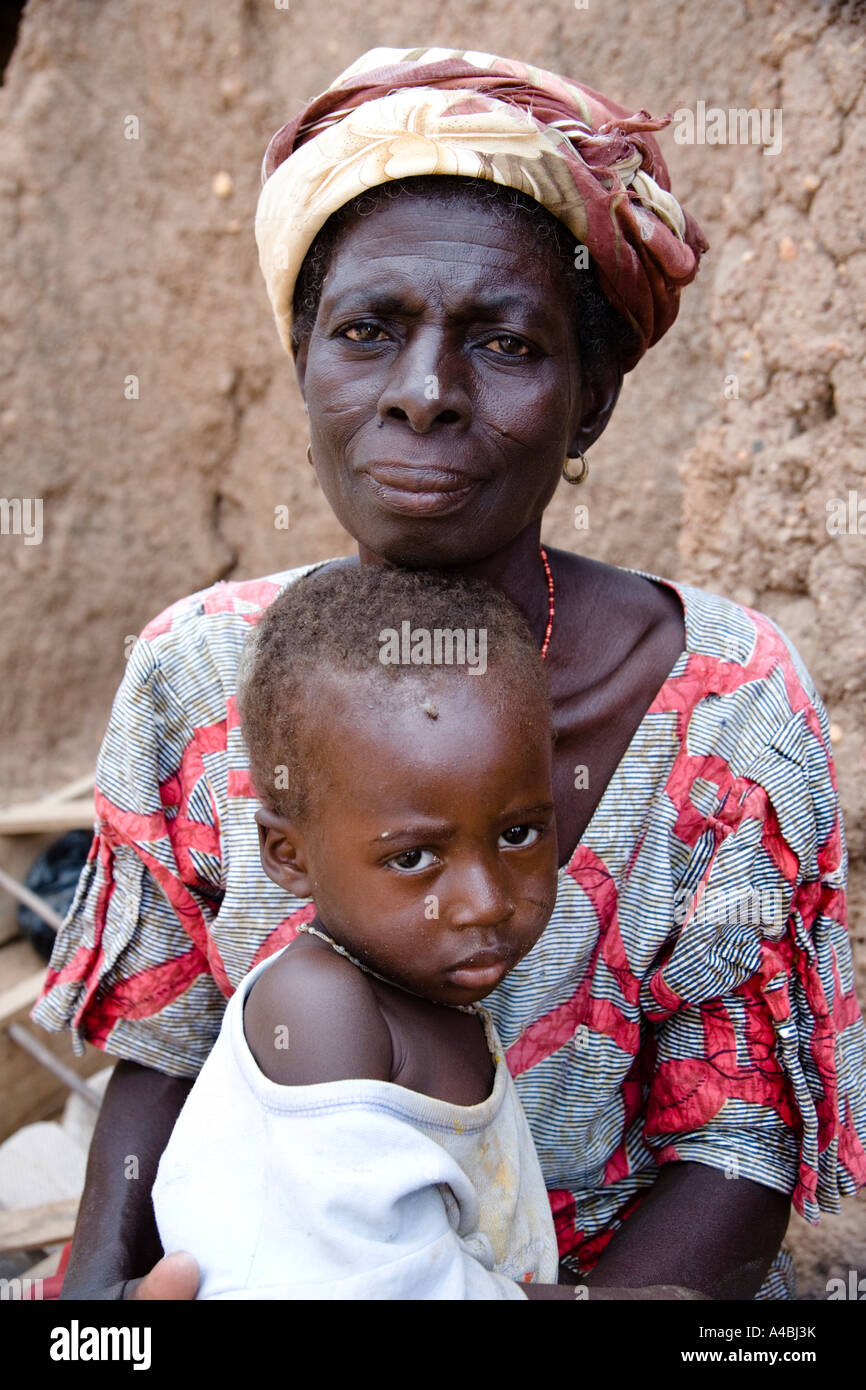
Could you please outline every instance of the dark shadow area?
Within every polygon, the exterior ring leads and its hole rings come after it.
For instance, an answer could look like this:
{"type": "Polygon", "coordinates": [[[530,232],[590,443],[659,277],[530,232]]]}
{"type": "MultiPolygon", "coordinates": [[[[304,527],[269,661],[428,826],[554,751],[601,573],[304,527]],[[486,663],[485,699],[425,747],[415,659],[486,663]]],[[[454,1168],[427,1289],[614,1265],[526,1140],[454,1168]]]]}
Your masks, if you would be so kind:
{"type": "Polygon", "coordinates": [[[7,66],[16,45],[21,18],[25,7],[26,0],[2,0],[0,7],[0,85],[3,82],[7,66]]]}

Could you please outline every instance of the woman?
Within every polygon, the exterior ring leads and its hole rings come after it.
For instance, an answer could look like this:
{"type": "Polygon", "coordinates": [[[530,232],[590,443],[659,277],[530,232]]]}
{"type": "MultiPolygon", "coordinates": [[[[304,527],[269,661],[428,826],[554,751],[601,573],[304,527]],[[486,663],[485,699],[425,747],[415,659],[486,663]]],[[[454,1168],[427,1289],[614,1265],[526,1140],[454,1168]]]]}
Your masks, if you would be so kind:
{"type": "MultiPolygon", "coordinates": [[[[271,140],[256,228],[266,285],[310,415],[310,460],[337,516],[359,544],[357,562],[448,569],[495,583],[522,609],[547,659],[558,729],[554,783],[561,864],[556,912],[540,947],[488,998],[532,1129],[556,1217],[563,1281],[585,1280],[592,1291],[677,1285],[709,1297],[793,1297],[791,1259],[780,1249],[791,1202],[811,1220],[866,1182],[863,1022],[853,992],[844,895],[845,854],[825,710],[800,659],[769,619],[694,589],[539,547],[540,518],[560,479],[581,480],[572,463],[604,432],[626,372],[669,327],[706,243],[674,198],[651,130],[663,125],[544,71],[474,52],[373,50],[271,140]]],[[[237,658],[249,625],[297,571],[254,582],[218,585],[172,607],[143,632],[116,700],[98,767],[97,837],[34,1017],[49,1028],[69,1027],[120,1057],[94,1141],[65,1295],[127,1296],[161,1255],[148,1200],[153,1173],[184,1096],[215,1037],[226,1000],[247,970],[291,939],[311,908],[277,890],[259,871],[250,781],[234,703],[237,658]],[[137,1182],[128,1181],[127,1155],[137,1155],[137,1182]]],[[[165,1264],[143,1281],[138,1294],[192,1296],[195,1272],[165,1264]]]]}

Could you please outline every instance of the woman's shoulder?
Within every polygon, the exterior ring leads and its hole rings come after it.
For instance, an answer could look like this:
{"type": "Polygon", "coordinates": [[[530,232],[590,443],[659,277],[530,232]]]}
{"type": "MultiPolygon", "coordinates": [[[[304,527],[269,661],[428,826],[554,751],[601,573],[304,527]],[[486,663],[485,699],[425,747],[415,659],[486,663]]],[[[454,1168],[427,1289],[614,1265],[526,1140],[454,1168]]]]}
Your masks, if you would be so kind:
{"type": "Polygon", "coordinates": [[[703,760],[709,757],[725,763],[732,777],[745,777],[765,787],[791,843],[810,835],[814,815],[829,835],[837,815],[837,794],[828,716],[818,689],[794,642],[768,614],[699,587],[644,574],[646,578],[676,591],[683,605],[687,645],[682,657],[654,703],[654,708],[676,713],[680,721],[684,762],[702,777],[703,760]]]}
{"type": "Polygon", "coordinates": [[[582,594],[600,617],[596,624],[627,647],[655,626],[676,624],[685,642],[665,684],[676,678],[682,694],[688,688],[699,699],[705,694],[740,695],[742,704],[758,698],[774,700],[778,694],[779,714],[796,712],[811,703],[821,708],[817,688],[794,642],[768,615],[729,598],[682,581],[666,578],[650,572],[569,555],[573,568],[570,580],[579,601],[582,594]]]}
{"type": "MultiPolygon", "coordinates": [[[[671,748],[679,749],[681,775],[705,777],[708,758],[735,777],[747,777],[762,784],[780,803],[787,797],[802,806],[805,797],[815,798],[831,817],[836,797],[828,715],[817,688],[793,640],[769,615],[732,599],[685,582],[671,580],[646,571],[605,566],[616,573],[605,582],[619,590],[620,601],[645,605],[644,586],[676,595],[681,605],[686,644],[655,696],[645,726],[654,739],[670,720],[671,748]]],[[[643,741],[632,745],[638,760],[647,754],[643,741]]]]}
{"type": "Polygon", "coordinates": [[[285,588],[330,560],[325,560],[251,579],[234,581],[218,581],[179,599],[163,610],[147,623],[140,635],[141,640],[158,646],[167,635],[178,641],[200,637],[203,627],[210,625],[218,628],[221,618],[235,618],[244,628],[254,624],[265,610],[285,588]]]}
{"type": "Polygon", "coordinates": [[[169,702],[173,696],[182,704],[190,704],[196,724],[219,716],[214,711],[224,704],[234,692],[241,650],[247,637],[268,607],[286,587],[329,561],[325,560],[249,580],[219,581],[173,602],[147,623],[127,654],[127,677],[122,688],[131,693],[158,687],[169,702]]]}
{"type": "Polygon", "coordinates": [[[683,582],[658,579],[679,594],[684,609],[689,650],[748,668],[753,679],[769,678],[777,669],[788,676],[792,675],[811,696],[816,693],[814,682],[793,640],[769,615],[724,596],[683,582]]]}
{"type": "Polygon", "coordinates": [[[682,581],[665,578],[646,571],[624,568],[623,573],[644,579],[677,595],[682,606],[686,638],[685,657],[704,658],[701,668],[693,661],[692,668],[705,670],[709,681],[715,668],[722,694],[727,686],[732,691],[740,687],[744,676],[749,683],[777,684],[784,689],[786,697],[798,709],[804,702],[817,703],[819,698],[815,683],[794,642],[780,626],[766,614],[727,597],[682,581]]]}

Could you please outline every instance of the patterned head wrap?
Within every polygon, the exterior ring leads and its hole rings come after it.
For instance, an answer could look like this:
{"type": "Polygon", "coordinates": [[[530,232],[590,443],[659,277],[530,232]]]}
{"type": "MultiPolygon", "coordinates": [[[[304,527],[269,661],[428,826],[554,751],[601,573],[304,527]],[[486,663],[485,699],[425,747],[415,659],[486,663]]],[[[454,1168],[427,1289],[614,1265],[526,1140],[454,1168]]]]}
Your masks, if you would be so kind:
{"type": "Polygon", "coordinates": [[[435,174],[483,178],[524,191],[560,219],[590,252],[602,292],[634,329],[637,344],[623,365],[629,371],[677,317],[680,288],[694,278],[707,245],[700,230],[671,194],[667,169],[651,132],[669,125],[670,117],[654,118],[642,110],[634,114],[591,89],[533,66],[475,51],[376,48],[361,57],[271,138],[264,157],[256,226],[260,262],[283,346],[290,352],[293,290],[305,253],[330,215],[365,189],[404,177],[435,174]]]}

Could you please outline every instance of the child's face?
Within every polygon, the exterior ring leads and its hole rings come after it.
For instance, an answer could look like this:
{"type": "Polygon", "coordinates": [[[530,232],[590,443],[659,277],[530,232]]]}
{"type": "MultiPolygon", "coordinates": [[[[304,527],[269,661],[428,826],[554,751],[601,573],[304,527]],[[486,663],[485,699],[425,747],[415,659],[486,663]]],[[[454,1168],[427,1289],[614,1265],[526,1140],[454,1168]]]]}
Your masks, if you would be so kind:
{"type": "Polygon", "coordinates": [[[441,1003],[471,1003],[487,995],[539,939],[555,904],[558,855],[551,786],[551,734],[548,715],[539,702],[539,718],[520,721],[496,707],[493,672],[424,683],[411,679],[382,705],[380,687],[329,680],[318,695],[328,715],[309,817],[299,826],[283,822],[284,835],[272,829],[263,832],[262,861],[269,874],[297,896],[313,896],[322,923],[336,941],[374,970],[415,993],[441,1003]],[[428,698],[439,715],[433,720],[422,707],[428,698]]]}

